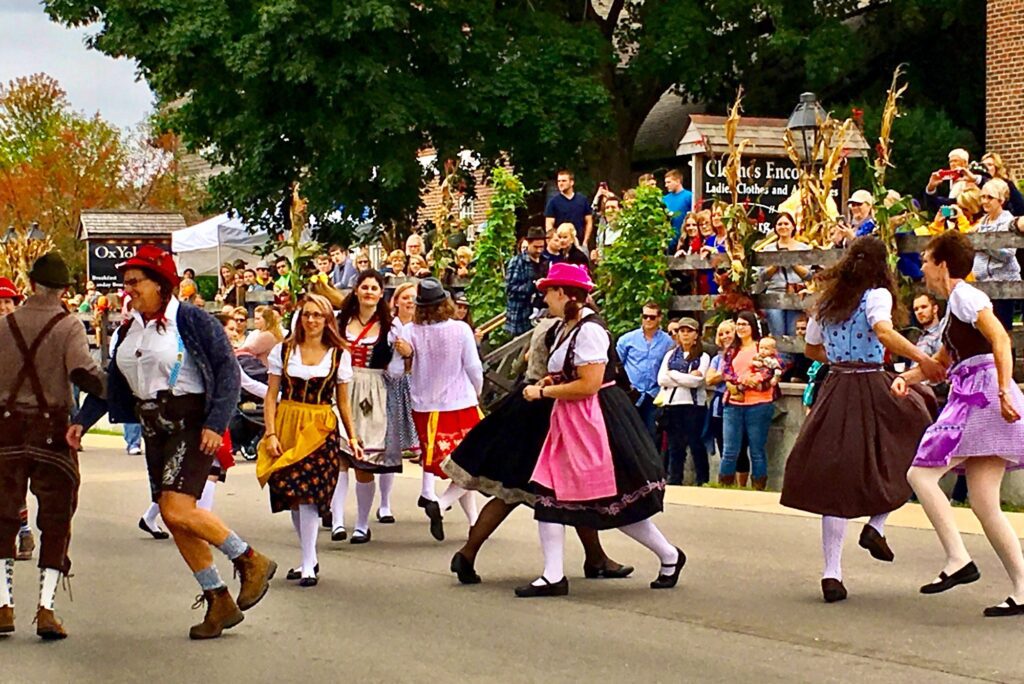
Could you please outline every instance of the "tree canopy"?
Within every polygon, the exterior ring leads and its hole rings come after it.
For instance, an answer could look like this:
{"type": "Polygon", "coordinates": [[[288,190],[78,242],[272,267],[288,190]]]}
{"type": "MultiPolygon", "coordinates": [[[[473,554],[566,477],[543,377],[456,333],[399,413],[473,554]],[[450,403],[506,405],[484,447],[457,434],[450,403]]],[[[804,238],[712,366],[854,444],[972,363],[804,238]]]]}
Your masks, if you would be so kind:
{"type": "Polygon", "coordinates": [[[141,73],[165,104],[166,124],[227,172],[214,179],[211,187],[219,201],[274,230],[287,229],[289,188],[298,181],[320,226],[358,217],[369,207],[379,222],[401,221],[414,215],[426,175],[416,153],[433,146],[441,161],[469,148],[486,162],[509,161],[530,188],[563,164],[620,188],[629,182],[635,137],[648,113],[670,87],[720,112],[742,82],[749,113],[786,116],[802,90],[815,90],[826,104],[882,96],[895,64],[909,61],[909,104],[944,108],[955,124],[978,133],[981,125],[984,1],[978,0],[583,0],[412,2],[405,0],[296,0],[168,3],[164,0],[43,0],[52,18],[74,26],[99,21],[93,45],[107,54],[138,59],[141,73]],[[951,78],[968,87],[950,88],[951,78]]]}

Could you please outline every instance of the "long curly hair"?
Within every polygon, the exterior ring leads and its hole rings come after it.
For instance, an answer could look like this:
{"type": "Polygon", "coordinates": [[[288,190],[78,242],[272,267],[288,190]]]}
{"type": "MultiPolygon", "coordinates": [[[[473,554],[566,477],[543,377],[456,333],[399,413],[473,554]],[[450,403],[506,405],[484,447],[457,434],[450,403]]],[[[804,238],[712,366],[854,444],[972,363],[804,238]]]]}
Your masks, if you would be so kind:
{"type": "Polygon", "coordinates": [[[820,295],[812,313],[819,322],[844,323],[858,307],[867,289],[885,288],[893,295],[895,320],[900,313],[899,297],[893,272],[888,263],[888,250],[881,240],[873,236],[865,236],[856,239],[852,242],[839,262],[824,271],[816,277],[820,295]]]}

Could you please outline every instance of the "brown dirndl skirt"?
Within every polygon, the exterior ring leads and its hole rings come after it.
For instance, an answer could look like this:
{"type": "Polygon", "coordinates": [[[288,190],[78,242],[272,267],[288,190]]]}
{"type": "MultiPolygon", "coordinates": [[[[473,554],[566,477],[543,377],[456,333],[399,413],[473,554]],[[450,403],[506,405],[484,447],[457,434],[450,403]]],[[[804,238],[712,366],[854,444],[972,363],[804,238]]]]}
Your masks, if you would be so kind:
{"type": "Polygon", "coordinates": [[[887,513],[903,505],[913,493],[905,478],[923,434],[932,421],[936,406],[934,396],[928,387],[915,386],[907,398],[899,399],[889,392],[895,374],[873,364],[844,363],[831,365],[829,374],[787,460],[781,500],[783,505],[817,514],[849,518],[887,513]]]}

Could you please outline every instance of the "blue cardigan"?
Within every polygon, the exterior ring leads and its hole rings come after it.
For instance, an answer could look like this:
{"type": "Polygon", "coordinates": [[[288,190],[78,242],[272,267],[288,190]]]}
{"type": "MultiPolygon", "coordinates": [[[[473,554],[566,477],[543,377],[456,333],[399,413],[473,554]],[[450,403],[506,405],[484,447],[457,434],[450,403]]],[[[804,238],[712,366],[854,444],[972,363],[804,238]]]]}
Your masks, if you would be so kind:
{"type": "MultiPolygon", "coordinates": [[[[180,302],[176,319],[176,323],[187,353],[191,356],[200,371],[205,389],[205,427],[219,434],[224,433],[239,401],[240,383],[239,366],[223,328],[215,318],[191,304],[180,302]]],[[[108,366],[107,399],[92,395],[88,396],[81,409],[73,419],[73,423],[82,425],[87,430],[108,412],[112,423],[138,423],[135,411],[136,400],[127,381],[116,364],[117,349],[124,340],[123,336],[118,340],[108,366]]]]}

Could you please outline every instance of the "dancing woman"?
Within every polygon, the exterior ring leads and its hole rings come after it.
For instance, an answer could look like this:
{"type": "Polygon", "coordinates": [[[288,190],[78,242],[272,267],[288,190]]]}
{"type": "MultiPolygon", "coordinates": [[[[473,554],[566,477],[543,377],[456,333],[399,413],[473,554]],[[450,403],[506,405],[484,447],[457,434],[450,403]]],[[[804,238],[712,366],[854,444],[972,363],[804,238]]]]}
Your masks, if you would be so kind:
{"type": "Polygon", "coordinates": [[[278,565],[253,549],[214,514],[197,507],[213,463],[238,400],[240,383],[238,366],[223,329],[212,316],[189,304],[180,302],[173,293],[179,281],[172,255],[155,246],[143,245],[131,259],[118,265],[127,292],[132,298],[133,314],[122,324],[108,370],[108,395],[105,401],[91,394],[74,420],[72,445],[76,447],[82,434],[109,410],[112,422],[142,422],[146,458],[152,496],[178,548],[203,591],[200,601],[208,603],[204,621],[190,629],[191,639],[215,638],[244,619],[243,611],[250,609],[264,597],[278,565]],[[231,597],[213,562],[210,547],[215,546],[231,560],[242,579],[237,601],[231,597]]]}
{"type": "MultiPolygon", "coordinates": [[[[409,385],[409,373],[411,369],[411,359],[404,358],[396,352],[392,356],[385,375],[387,390],[387,423],[386,450],[392,458],[403,458],[407,455],[417,461],[420,453],[420,444],[412,414],[412,403],[409,385]]],[[[398,339],[408,340],[407,331],[414,321],[416,308],[416,283],[406,282],[396,288],[389,305],[394,316],[388,335],[389,343],[393,349],[398,339]]],[[[391,509],[391,495],[394,479],[394,474],[381,475],[381,502],[377,517],[380,522],[389,523],[394,521],[391,509]]]]}
{"type": "MultiPolygon", "coordinates": [[[[1010,338],[995,315],[990,297],[963,280],[972,270],[975,252],[967,237],[955,230],[935,236],[925,249],[923,267],[926,284],[932,292],[949,300],[942,332],[942,346],[934,358],[947,368],[951,386],[949,399],[936,423],[927,429],[907,477],[936,531],[946,555],[946,562],[937,579],[919,589],[924,594],[934,594],[978,580],[981,574],[969,554],[956,527],[950,504],[937,482],[949,469],[967,473],[971,507],[1011,581],[1011,593],[1003,603],[984,609],[986,618],[1024,614],[1024,561],[1021,544],[1000,506],[1000,488],[1005,470],[1024,467],[1024,397],[1012,377],[1012,355],[1010,338]]],[[[909,385],[925,379],[916,367],[896,378],[891,389],[898,396],[907,396],[909,385]]]]}
{"type": "Polygon", "coordinates": [[[318,579],[316,543],[320,516],[327,513],[336,486],[341,461],[346,451],[358,459],[362,455],[351,416],[348,385],[352,380],[351,360],[337,329],[330,303],[325,297],[309,294],[302,301],[298,310],[301,320],[293,336],[272,350],[269,358],[268,391],[264,406],[264,419],[268,429],[258,449],[257,476],[261,486],[269,485],[272,512],[290,510],[293,523],[299,538],[302,556],[301,567],[288,571],[288,580],[299,580],[302,587],[316,586],[318,579]],[[343,447],[334,410],[335,401],[349,439],[350,452],[343,447]]]}
{"type": "Polygon", "coordinates": [[[830,364],[831,370],[787,460],[781,500],[782,505],[822,515],[822,541],[825,563],[821,586],[825,602],[841,601],[847,597],[841,569],[842,548],[848,519],[869,515],[858,542],[878,560],[890,562],[895,558],[884,537],[884,523],[889,513],[903,505],[912,494],[903,475],[931,418],[925,396],[917,393],[902,402],[889,393],[892,376],[882,367],[884,351],[917,361],[929,378],[937,379],[944,373],[939,365],[894,329],[895,285],[884,244],[874,236],[855,239],[838,263],[819,276],[821,294],[808,324],[805,355],[810,359],[830,364]]]}
{"type": "Polygon", "coordinates": [[[548,276],[537,284],[552,315],[562,317],[564,325],[556,337],[548,363],[549,375],[522,391],[528,401],[554,399],[549,428],[530,481],[539,491],[534,508],[545,562],[543,574],[532,583],[515,589],[516,596],[526,597],[567,595],[569,589],[563,566],[565,524],[598,529],[617,528],[654,552],[661,562],[661,571],[650,587],[657,589],[674,587],[687,557],[668,541],[649,518],[662,510],[665,475],[652,440],[624,391],[614,383],[617,366],[610,335],[594,311],[584,305],[593,286],[585,268],[565,263],[552,265],[548,276]]]}

